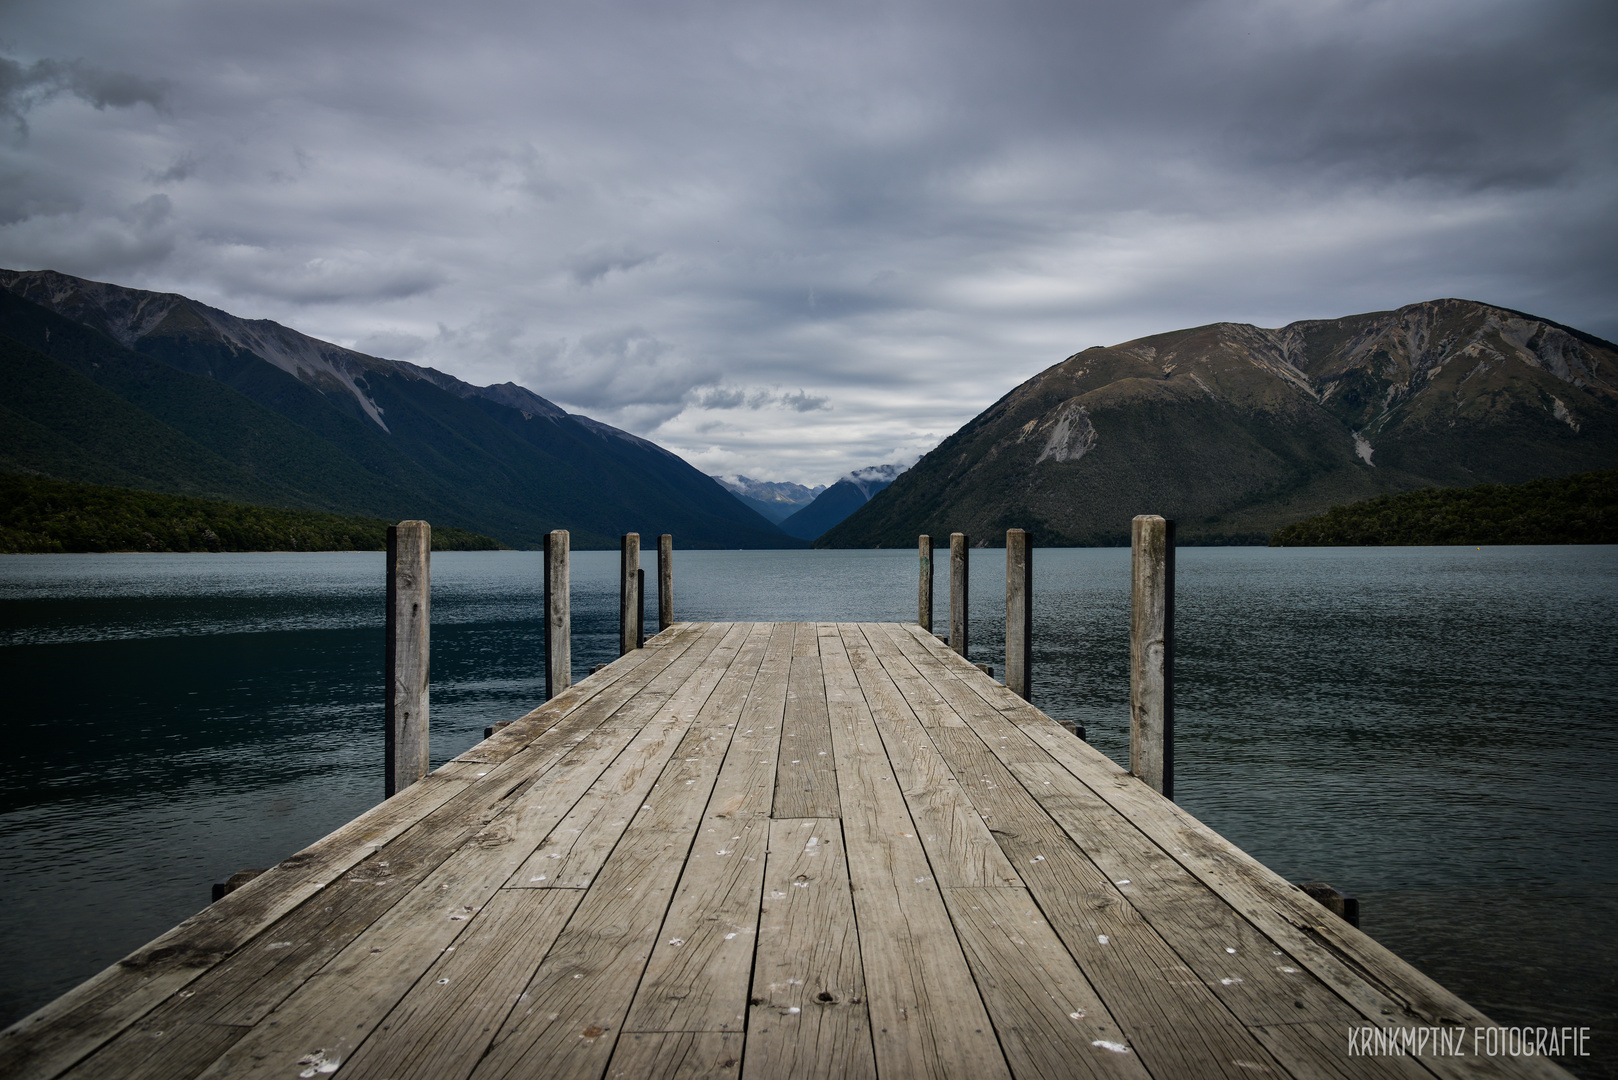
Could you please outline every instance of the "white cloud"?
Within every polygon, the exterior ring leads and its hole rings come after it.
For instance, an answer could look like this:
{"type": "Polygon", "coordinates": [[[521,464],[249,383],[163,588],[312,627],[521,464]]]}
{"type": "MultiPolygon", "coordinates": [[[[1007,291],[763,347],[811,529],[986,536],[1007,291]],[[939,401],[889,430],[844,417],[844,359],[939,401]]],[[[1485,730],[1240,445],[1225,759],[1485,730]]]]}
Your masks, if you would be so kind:
{"type": "Polygon", "coordinates": [[[20,0],[9,6],[0,95],[17,130],[0,141],[0,266],[39,266],[166,290],[480,382],[519,381],[558,403],[659,440],[705,469],[810,483],[926,449],[1027,376],[1086,346],[1225,318],[1275,324],[1459,294],[1535,312],[1607,336],[1618,336],[1618,107],[1617,30],[1601,4],[1353,0],[1304,6],[1227,0],[1130,5],[843,3],[706,8],[619,1],[583,6],[481,0],[462,6],[334,0],[319,5],[191,0],[20,0]]]}

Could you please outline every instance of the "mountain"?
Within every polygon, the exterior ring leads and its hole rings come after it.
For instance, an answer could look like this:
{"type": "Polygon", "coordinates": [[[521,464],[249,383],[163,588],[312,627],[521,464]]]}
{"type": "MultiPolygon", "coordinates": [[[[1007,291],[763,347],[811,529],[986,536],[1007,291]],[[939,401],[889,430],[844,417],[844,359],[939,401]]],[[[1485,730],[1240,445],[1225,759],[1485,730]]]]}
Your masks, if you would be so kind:
{"type": "Polygon", "coordinates": [[[920,533],[966,532],[979,542],[1000,543],[1005,528],[1027,527],[1040,545],[1127,544],[1131,517],[1156,512],[1177,519],[1179,535],[1187,543],[1250,543],[1338,504],[1424,487],[1511,483],[1618,466],[1618,345],[1543,318],[1468,300],[1446,299],[1338,319],[1301,321],[1275,330],[1225,322],[1085,350],[1030,378],[948,438],[883,493],[817,540],[817,546],[856,547],[910,545],[920,533]]]}
{"type": "Polygon", "coordinates": [[[312,338],[268,320],[245,320],[176,294],[146,292],[45,271],[0,273],[0,469],[11,472],[249,503],[395,519],[414,517],[484,533],[514,547],[534,547],[552,528],[568,528],[576,548],[614,547],[621,532],[672,533],[684,547],[779,547],[800,546],[710,478],[652,442],[567,411],[514,383],[479,388],[430,368],[366,355],[312,338]]]}
{"type": "Polygon", "coordinates": [[[877,493],[889,487],[908,466],[890,464],[867,467],[850,472],[825,489],[809,504],[780,522],[780,528],[788,534],[806,540],[814,540],[870,501],[877,493]]]}
{"type": "Polygon", "coordinates": [[[826,489],[824,484],[809,488],[796,483],[763,481],[737,474],[733,475],[712,475],[713,479],[747,505],[776,525],[810,502],[826,489]]]}

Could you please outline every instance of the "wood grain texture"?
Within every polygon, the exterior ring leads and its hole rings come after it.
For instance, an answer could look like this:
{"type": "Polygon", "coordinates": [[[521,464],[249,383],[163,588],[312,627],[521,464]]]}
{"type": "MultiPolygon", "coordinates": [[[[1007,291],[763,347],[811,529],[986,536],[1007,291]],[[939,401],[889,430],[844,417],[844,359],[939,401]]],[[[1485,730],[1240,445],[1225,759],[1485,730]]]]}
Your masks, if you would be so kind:
{"type": "Polygon", "coordinates": [[[619,651],[621,656],[637,648],[640,630],[642,599],[639,586],[640,556],[640,538],[638,533],[625,533],[621,538],[619,632],[619,651]]]}
{"type": "Polygon", "coordinates": [[[796,640],[788,684],[781,751],[777,769],[773,814],[778,817],[836,817],[839,813],[837,774],[834,768],[824,680],[813,627],[804,623],[796,640]]]}
{"type": "Polygon", "coordinates": [[[857,1080],[876,1076],[860,948],[840,819],[778,819],[771,822],[758,941],[755,955],[744,1073],[745,1080],[857,1080]]]}
{"type": "Polygon", "coordinates": [[[930,535],[923,534],[918,537],[918,560],[919,568],[918,591],[918,625],[930,634],[933,629],[934,574],[933,570],[932,539],[930,535]]]}
{"type": "Polygon", "coordinates": [[[429,661],[431,528],[426,521],[411,520],[387,528],[386,587],[385,795],[390,797],[419,780],[429,770],[429,661]]]}
{"type": "Polygon", "coordinates": [[[1130,640],[1131,670],[1130,697],[1131,723],[1131,771],[1166,798],[1173,798],[1174,664],[1174,595],[1175,541],[1174,522],[1155,515],[1136,516],[1132,523],[1131,619],[1130,640]]]}
{"type": "Polygon", "coordinates": [[[961,533],[952,533],[950,540],[950,632],[949,647],[963,658],[968,654],[970,588],[969,584],[970,556],[968,535],[961,533]]]}
{"type": "Polygon", "coordinates": [[[1006,1062],[952,926],[931,867],[842,643],[861,636],[856,624],[844,624],[838,637],[821,636],[821,655],[831,707],[840,715],[831,724],[839,776],[846,849],[860,935],[878,1074],[912,1077],[1010,1077],[1006,1062]]]}
{"type": "Polygon", "coordinates": [[[944,894],[959,935],[1015,1077],[1104,1077],[1146,1080],[1149,1074],[1125,1043],[1125,1036],[1025,888],[946,889],[944,894]]]}
{"type": "Polygon", "coordinates": [[[1347,1057],[1350,1028],[1481,1027],[1489,1021],[1066,731],[914,624],[677,624],[92,980],[0,1036],[0,1074],[33,1077],[357,1076],[402,1078],[670,1076],[829,1077],[1027,1076],[1566,1077],[1544,1059],[1347,1057]],[[799,765],[819,739],[815,770],[797,791],[834,805],[812,817],[782,817],[782,761],[799,765]]]}
{"type": "Polygon", "coordinates": [[[1031,699],[1032,635],[1032,597],[1033,563],[1029,535],[1023,529],[1010,529],[1006,536],[1006,643],[1005,684],[1010,691],[1025,699],[1031,699]]]}
{"type": "Polygon", "coordinates": [[[545,658],[546,700],[551,700],[571,685],[571,620],[570,533],[566,530],[553,530],[545,536],[544,545],[545,658]]]}

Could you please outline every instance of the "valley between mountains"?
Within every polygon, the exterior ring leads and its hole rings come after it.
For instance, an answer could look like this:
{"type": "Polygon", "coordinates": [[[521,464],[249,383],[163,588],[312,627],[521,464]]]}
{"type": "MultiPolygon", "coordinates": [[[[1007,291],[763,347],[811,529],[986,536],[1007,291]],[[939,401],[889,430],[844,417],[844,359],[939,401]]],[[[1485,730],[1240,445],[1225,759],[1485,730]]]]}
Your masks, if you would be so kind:
{"type": "Polygon", "coordinates": [[[1566,326],[1488,304],[1452,299],[1274,329],[1224,322],[1081,351],[1018,385],[913,465],[858,469],[823,489],[742,477],[709,477],[653,442],[568,411],[516,383],[477,387],[434,369],[358,353],[264,320],[245,320],[176,294],[147,292],[46,271],[0,271],[0,472],[277,507],[384,518],[419,518],[488,535],[511,547],[536,547],[551,528],[570,529],[575,547],[612,547],[622,532],[673,533],[682,547],[891,547],[959,531],[996,546],[1008,527],[1029,528],[1037,545],[1127,544],[1130,517],[1149,512],[1176,518],[1182,543],[1262,543],[1276,530],[1344,503],[1418,488],[1510,483],[1618,467],[1618,346],[1566,326]]]}

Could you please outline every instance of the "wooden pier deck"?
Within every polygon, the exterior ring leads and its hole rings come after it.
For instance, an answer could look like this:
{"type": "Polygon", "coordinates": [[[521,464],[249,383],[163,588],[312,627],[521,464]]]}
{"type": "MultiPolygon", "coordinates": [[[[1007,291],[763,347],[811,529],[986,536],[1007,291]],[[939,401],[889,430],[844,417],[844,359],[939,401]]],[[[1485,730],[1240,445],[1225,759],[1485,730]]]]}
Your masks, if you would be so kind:
{"type": "Polygon", "coordinates": [[[1543,1058],[1477,1057],[1470,1032],[1490,1022],[913,626],[894,624],[678,624],[0,1035],[0,1075],[11,1077],[505,1078],[696,1077],[1085,1077],[1154,1078],[1566,1076],[1543,1058]],[[1414,1055],[1349,1055],[1350,1028],[1464,1031],[1453,1045],[1414,1055]]]}

